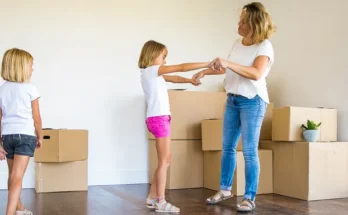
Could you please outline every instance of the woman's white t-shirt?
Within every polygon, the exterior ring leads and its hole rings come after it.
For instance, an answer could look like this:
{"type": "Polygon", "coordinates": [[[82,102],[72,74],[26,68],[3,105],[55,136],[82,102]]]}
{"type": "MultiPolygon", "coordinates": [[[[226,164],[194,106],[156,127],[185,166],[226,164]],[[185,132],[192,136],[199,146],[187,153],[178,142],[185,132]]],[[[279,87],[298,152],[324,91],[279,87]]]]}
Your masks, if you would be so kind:
{"type": "Polygon", "coordinates": [[[37,89],[34,85],[29,83],[25,83],[5,82],[0,88],[0,105],[2,112],[3,118],[1,119],[2,131],[2,135],[17,134],[24,134],[28,135],[35,136],[35,130],[33,117],[32,112],[32,102],[40,97],[40,95],[37,89]]]}
{"type": "Polygon", "coordinates": [[[147,104],[147,117],[170,115],[170,107],[168,94],[168,90],[166,82],[163,76],[158,76],[158,72],[160,65],[155,65],[141,70],[141,80],[142,86],[147,104]]]}
{"type": "Polygon", "coordinates": [[[268,65],[266,69],[260,79],[256,81],[243,77],[227,68],[226,71],[225,86],[226,92],[246,97],[250,99],[258,95],[267,103],[269,103],[269,100],[267,87],[266,78],[269,73],[274,61],[274,52],[272,44],[269,40],[264,40],[262,43],[249,46],[242,45],[242,39],[237,39],[234,44],[229,57],[228,60],[234,63],[245,66],[252,66],[255,60],[259,56],[267,56],[270,60],[268,65]]]}

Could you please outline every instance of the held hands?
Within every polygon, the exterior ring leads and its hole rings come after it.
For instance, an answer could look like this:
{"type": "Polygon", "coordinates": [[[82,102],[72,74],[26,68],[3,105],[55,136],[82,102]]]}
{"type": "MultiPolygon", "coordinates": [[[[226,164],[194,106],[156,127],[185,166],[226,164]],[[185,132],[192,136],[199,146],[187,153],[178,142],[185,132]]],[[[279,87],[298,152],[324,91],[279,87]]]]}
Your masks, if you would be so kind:
{"type": "Polygon", "coordinates": [[[226,60],[221,58],[217,58],[211,62],[208,67],[213,70],[216,71],[220,71],[228,67],[228,63],[230,63],[226,60]]]}
{"type": "Polygon", "coordinates": [[[209,70],[211,70],[215,72],[220,72],[226,68],[228,67],[229,63],[227,60],[221,58],[217,58],[213,60],[213,61],[209,63],[208,68],[210,68],[199,72],[194,75],[193,75],[192,79],[196,81],[197,82],[199,81],[200,83],[200,79],[204,77],[209,70]]]}

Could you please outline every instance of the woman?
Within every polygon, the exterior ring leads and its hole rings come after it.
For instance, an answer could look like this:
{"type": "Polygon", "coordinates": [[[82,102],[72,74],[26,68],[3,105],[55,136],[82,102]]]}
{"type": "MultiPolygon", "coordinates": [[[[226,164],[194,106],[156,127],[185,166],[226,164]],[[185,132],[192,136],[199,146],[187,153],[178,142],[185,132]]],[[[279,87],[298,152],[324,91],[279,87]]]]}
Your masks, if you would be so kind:
{"type": "MultiPolygon", "coordinates": [[[[244,5],[240,18],[238,32],[242,38],[235,41],[228,60],[217,58],[213,65],[214,69],[220,69],[219,74],[226,74],[225,83],[225,88],[228,96],[224,118],[223,135],[223,150],[221,164],[221,168],[220,191],[206,200],[208,204],[215,204],[232,197],[231,191],[232,183],[236,165],[236,149],[240,135],[242,135],[243,147],[243,152],[245,160],[245,172],[246,184],[244,197],[241,204],[237,205],[237,210],[245,212],[251,211],[255,209],[255,198],[259,181],[260,167],[258,153],[258,147],[261,125],[265,115],[266,107],[269,101],[266,83],[266,78],[270,70],[274,60],[274,54],[271,42],[268,40],[275,29],[270,16],[263,5],[257,2],[244,5]]],[[[194,77],[197,81],[207,75],[217,74],[217,72],[211,69],[207,69],[195,74],[194,77]]]]}

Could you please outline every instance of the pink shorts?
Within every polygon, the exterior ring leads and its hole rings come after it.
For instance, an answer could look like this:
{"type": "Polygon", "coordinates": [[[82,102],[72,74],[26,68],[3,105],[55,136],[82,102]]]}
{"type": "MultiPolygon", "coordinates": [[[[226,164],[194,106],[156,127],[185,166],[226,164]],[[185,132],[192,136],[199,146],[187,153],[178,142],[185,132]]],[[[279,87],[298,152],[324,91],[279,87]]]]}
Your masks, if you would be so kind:
{"type": "Polygon", "coordinates": [[[150,132],[157,138],[162,138],[171,136],[170,135],[170,128],[171,116],[167,116],[162,116],[148,117],[146,120],[146,124],[149,131],[150,132]]]}

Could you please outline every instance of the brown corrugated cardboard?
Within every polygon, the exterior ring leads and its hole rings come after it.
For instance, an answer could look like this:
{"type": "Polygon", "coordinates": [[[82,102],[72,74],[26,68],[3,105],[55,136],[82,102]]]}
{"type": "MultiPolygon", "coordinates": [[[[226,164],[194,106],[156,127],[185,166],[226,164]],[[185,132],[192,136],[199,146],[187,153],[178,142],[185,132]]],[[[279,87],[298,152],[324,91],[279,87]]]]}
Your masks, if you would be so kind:
{"type": "MultiPolygon", "coordinates": [[[[166,189],[176,189],[195,188],[199,188],[203,187],[203,157],[202,146],[201,141],[191,140],[173,140],[171,143],[172,160],[167,172],[167,180],[166,189]]],[[[153,175],[157,166],[157,155],[155,143],[155,140],[149,140],[149,181],[152,182],[153,175]]]]}
{"type": "Polygon", "coordinates": [[[88,177],[87,173],[88,169],[88,161],[86,160],[84,161],[79,161],[59,163],[36,163],[35,170],[35,189],[37,193],[57,192],[78,191],[88,191],[88,177]]]}
{"type": "Polygon", "coordinates": [[[77,161],[86,160],[88,157],[88,130],[43,130],[44,140],[41,148],[36,150],[35,151],[34,158],[35,162],[60,162],[77,161]]]}
{"type": "MultiPolygon", "coordinates": [[[[204,187],[210,189],[215,190],[219,190],[220,186],[221,159],[222,152],[214,152],[210,151],[208,152],[204,152],[204,187]]],[[[266,194],[273,193],[272,164],[272,150],[259,150],[259,154],[260,164],[261,169],[258,189],[257,194],[266,194]]],[[[237,163],[233,181],[232,186],[232,193],[235,195],[240,196],[244,195],[245,189],[245,167],[244,158],[242,152],[237,152],[237,163]]]]}
{"type": "Polygon", "coordinates": [[[282,195],[309,201],[314,200],[319,200],[339,198],[348,198],[348,143],[342,142],[318,142],[314,143],[302,142],[281,142],[261,141],[260,147],[274,150],[273,151],[274,193],[282,195]]]}
{"type": "MultiPolygon", "coordinates": [[[[174,140],[201,140],[201,121],[205,119],[219,119],[223,118],[224,111],[227,97],[225,92],[209,92],[187,91],[180,91],[170,90],[168,92],[169,96],[172,120],[171,123],[171,138],[174,140]]],[[[148,139],[154,139],[154,136],[148,132],[148,139]]]]}
{"type": "Polygon", "coordinates": [[[267,107],[264,119],[262,124],[260,136],[260,140],[272,140],[272,117],[273,115],[274,103],[272,102],[268,104],[267,107]]]}
{"type": "Polygon", "coordinates": [[[307,120],[312,120],[317,123],[321,122],[322,124],[319,128],[320,134],[317,141],[337,141],[337,110],[335,109],[314,108],[294,107],[284,107],[280,108],[275,108],[273,111],[272,134],[272,141],[304,141],[303,136],[303,130],[301,127],[302,124],[306,124],[307,120]]]}
{"type": "MultiPolygon", "coordinates": [[[[223,124],[223,120],[217,119],[213,120],[203,120],[202,123],[202,150],[205,151],[221,151],[222,149],[222,142],[223,124]]],[[[242,142],[240,137],[237,148],[238,151],[242,150],[242,142]]]]}

